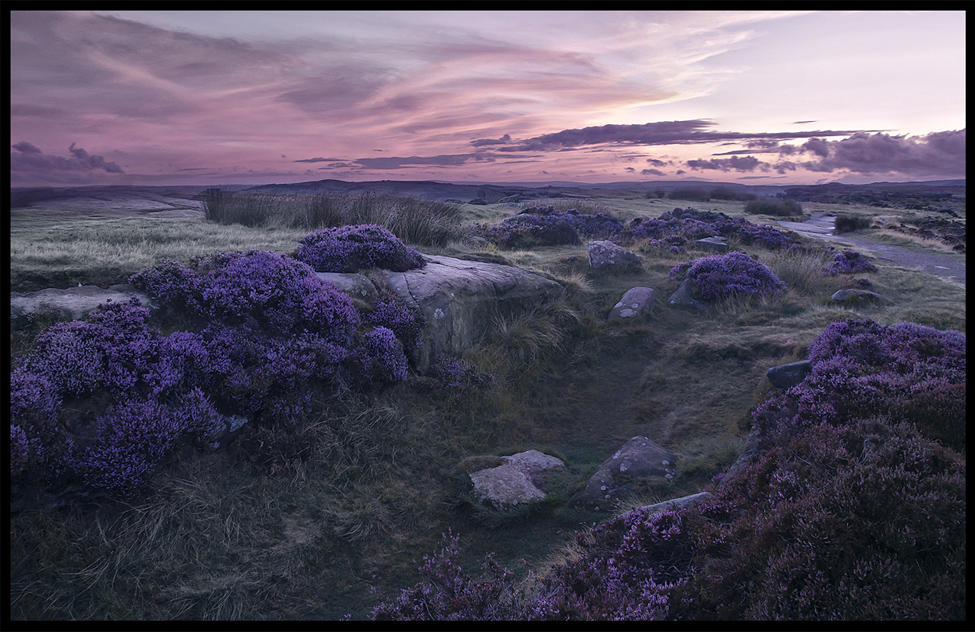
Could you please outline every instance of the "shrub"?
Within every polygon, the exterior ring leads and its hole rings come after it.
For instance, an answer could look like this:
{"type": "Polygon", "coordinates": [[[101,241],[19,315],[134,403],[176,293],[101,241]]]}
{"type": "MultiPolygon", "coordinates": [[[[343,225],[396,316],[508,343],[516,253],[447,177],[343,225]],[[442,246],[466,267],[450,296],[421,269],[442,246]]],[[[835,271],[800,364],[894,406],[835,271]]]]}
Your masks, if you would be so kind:
{"type": "Polygon", "coordinates": [[[735,294],[748,295],[757,295],[781,293],[785,287],[772,270],[760,262],[740,252],[732,252],[725,255],[713,255],[697,259],[674,266],[670,272],[670,278],[676,278],[684,274],[693,279],[701,297],[705,300],[714,300],[735,294]]]}
{"type": "Polygon", "coordinates": [[[464,360],[448,356],[444,356],[431,366],[430,374],[438,380],[440,388],[444,390],[478,388],[490,386],[495,383],[493,375],[482,373],[472,364],[464,360]]]}
{"type": "Polygon", "coordinates": [[[407,356],[411,356],[418,351],[422,340],[422,331],[426,321],[425,317],[418,311],[410,307],[393,295],[379,296],[374,302],[372,311],[367,314],[365,319],[369,322],[390,329],[402,343],[407,356]]]}
{"type": "Polygon", "coordinates": [[[836,234],[851,232],[858,230],[870,228],[872,221],[870,217],[851,215],[838,215],[835,219],[834,227],[836,234]]]}
{"type": "Polygon", "coordinates": [[[750,201],[745,204],[744,211],[749,214],[762,214],[778,216],[797,216],[802,214],[802,208],[800,203],[792,199],[759,199],[750,201]]]}
{"type": "Polygon", "coordinates": [[[318,272],[354,272],[364,268],[382,268],[400,272],[423,267],[425,263],[419,252],[407,246],[388,230],[374,223],[322,229],[305,236],[295,254],[295,258],[307,264],[318,272]]]}
{"type": "Polygon", "coordinates": [[[702,188],[677,188],[668,195],[672,199],[692,201],[710,201],[710,195],[708,191],[702,188]]]}
{"type": "Polygon", "coordinates": [[[654,240],[649,245],[670,249],[675,246],[679,249],[683,244],[669,242],[680,237],[684,241],[718,235],[736,239],[744,244],[754,244],[775,250],[786,249],[794,246],[796,242],[786,234],[772,227],[765,225],[756,225],[743,218],[732,218],[722,213],[675,208],[657,218],[648,220],[637,218],[631,221],[625,233],[629,238],[654,240]]]}
{"type": "Polygon", "coordinates": [[[127,496],[145,485],[164,459],[181,447],[195,443],[199,444],[222,426],[222,418],[199,389],[192,389],[176,406],[168,406],[151,399],[125,401],[111,414],[100,417],[96,424],[96,436],[80,456],[77,467],[87,484],[94,488],[102,489],[114,495],[127,496]]]}
{"type": "Polygon", "coordinates": [[[756,200],[757,196],[755,194],[742,191],[738,191],[727,187],[718,187],[708,192],[711,199],[738,201],[747,201],[756,200]]]}
{"type": "Polygon", "coordinates": [[[542,215],[524,214],[517,214],[486,230],[484,237],[499,247],[510,249],[521,249],[542,246],[577,244],[581,243],[578,231],[568,220],[557,214],[542,215]]]}
{"type": "Polygon", "coordinates": [[[841,274],[853,274],[869,272],[876,272],[877,268],[859,252],[847,250],[834,255],[833,261],[823,268],[822,273],[827,276],[833,276],[841,274]]]}
{"type": "Polygon", "coordinates": [[[408,378],[408,371],[407,362],[402,345],[391,330],[385,327],[380,326],[361,335],[360,343],[356,346],[352,358],[353,364],[357,373],[359,382],[363,384],[403,381],[408,378]]]}

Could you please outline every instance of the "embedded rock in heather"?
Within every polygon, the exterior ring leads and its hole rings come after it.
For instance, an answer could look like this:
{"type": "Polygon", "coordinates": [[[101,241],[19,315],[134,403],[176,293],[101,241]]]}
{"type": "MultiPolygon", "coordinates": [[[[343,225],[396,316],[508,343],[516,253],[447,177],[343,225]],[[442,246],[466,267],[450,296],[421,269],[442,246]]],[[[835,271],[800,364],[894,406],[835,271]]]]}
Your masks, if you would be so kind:
{"type": "Polygon", "coordinates": [[[651,505],[632,510],[620,515],[626,516],[634,511],[643,510],[650,514],[679,509],[700,501],[710,497],[712,495],[707,492],[700,492],[698,493],[672,499],[651,505]]]}
{"type": "Polygon", "coordinates": [[[634,287],[626,292],[610,312],[608,319],[612,320],[637,317],[638,315],[649,313],[653,306],[655,301],[655,293],[652,288],[642,287],[634,287]]]}
{"type": "Polygon", "coordinates": [[[638,436],[629,440],[611,457],[602,464],[583,489],[576,493],[570,500],[570,505],[579,506],[596,511],[610,511],[620,504],[630,492],[634,479],[656,476],[672,479],[676,471],[676,454],[663,448],[644,436],[638,436]]]}
{"type": "Polygon", "coordinates": [[[544,454],[536,450],[530,450],[515,455],[500,457],[505,463],[496,467],[480,470],[469,475],[474,486],[473,491],[479,502],[489,504],[499,509],[509,508],[517,505],[545,499],[546,493],[537,487],[540,472],[565,465],[559,458],[544,454]]]}
{"type": "Polygon", "coordinates": [[[587,246],[590,266],[593,271],[606,271],[610,270],[633,271],[642,269],[642,265],[637,255],[621,247],[610,241],[590,241],[587,246]]]}
{"type": "Polygon", "coordinates": [[[418,372],[425,372],[436,358],[442,355],[456,355],[473,346],[483,337],[492,333],[496,316],[510,317],[530,310],[540,304],[559,295],[563,288],[560,284],[539,275],[507,265],[462,260],[443,256],[424,255],[427,265],[422,268],[403,272],[387,272],[385,278],[391,290],[407,304],[420,310],[426,320],[422,335],[422,341],[414,359],[418,372]]]}
{"type": "Polygon", "coordinates": [[[704,250],[713,251],[722,254],[727,253],[728,249],[728,245],[724,238],[720,237],[709,237],[700,239],[695,242],[698,248],[704,250]]]}
{"type": "Polygon", "coordinates": [[[117,284],[106,289],[91,285],[62,289],[50,288],[28,293],[11,292],[11,326],[17,329],[28,325],[32,316],[42,314],[60,320],[78,320],[101,304],[111,301],[117,303],[126,302],[133,296],[139,299],[143,306],[153,309],[155,305],[146,294],[136,291],[131,285],[117,284]]]}
{"type": "Polygon", "coordinates": [[[694,293],[695,285],[693,279],[688,275],[682,282],[676,291],[669,298],[669,304],[697,309],[705,309],[708,304],[695,298],[694,293]]]}
{"type": "Polygon", "coordinates": [[[881,304],[886,301],[882,296],[876,293],[865,290],[851,289],[843,289],[834,293],[829,300],[830,303],[839,304],[847,306],[854,306],[874,304],[881,304]]]}
{"type": "Polygon", "coordinates": [[[774,387],[779,388],[787,388],[801,383],[812,370],[812,364],[808,361],[799,361],[773,367],[767,370],[767,377],[774,387]]]}
{"type": "Polygon", "coordinates": [[[318,272],[316,276],[325,281],[330,282],[337,286],[352,298],[359,299],[372,303],[377,298],[378,294],[376,287],[370,279],[364,275],[356,273],[342,273],[318,272]]]}

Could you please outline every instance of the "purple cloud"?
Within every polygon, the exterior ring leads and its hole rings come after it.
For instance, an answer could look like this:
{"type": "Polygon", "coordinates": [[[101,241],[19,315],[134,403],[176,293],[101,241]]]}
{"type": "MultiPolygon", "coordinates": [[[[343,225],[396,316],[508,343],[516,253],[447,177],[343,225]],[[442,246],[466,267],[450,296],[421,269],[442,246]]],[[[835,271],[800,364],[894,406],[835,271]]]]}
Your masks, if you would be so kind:
{"type": "Polygon", "coordinates": [[[706,120],[691,120],[625,125],[607,125],[565,130],[528,139],[510,147],[502,147],[498,151],[554,150],[601,144],[654,145],[689,144],[731,141],[757,141],[765,138],[774,143],[781,139],[792,139],[831,136],[847,136],[858,132],[854,130],[828,131],[752,133],[705,131],[715,124],[706,120]]]}
{"type": "Polygon", "coordinates": [[[41,154],[43,153],[40,149],[28,142],[24,141],[12,145],[12,148],[19,152],[30,154],[41,154]]]}
{"type": "Polygon", "coordinates": [[[476,147],[490,145],[509,144],[511,140],[510,134],[504,134],[501,138],[497,139],[481,139],[473,140],[470,144],[476,147]]]}
{"type": "Polygon", "coordinates": [[[314,158],[294,160],[294,162],[305,163],[330,162],[340,162],[345,159],[334,158],[314,157],[314,158]]]}
{"type": "Polygon", "coordinates": [[[758,168],[764,171],[768,169],[768,163],[759,160],[751,155],[743,158],[738,156],[733,156],[729,159],[695,160],[686,161],[686,163],[692,170],[718,170],[727,172],[733,170],[741,172],[750,172],[758,168]]]}
{"type": "Polygon", "coordinates": [[[649,175],[664,176],[667,174],[661,170],[655,169],[643,169],[641,172],[642,175],[649,175]]]}
{"type": "Polygon", "coordinates": [[[839,141],[829,141],[818,138],[807,141],[801,148],[816,155],[820,159],[803,163],[803,167],[812,171],[827,172],[842,170],[867,174],[894,172],[911,176],[941,175],[946,176],[964,176],[966,172],[966,129],[938,132],[916,137],[894,136],[883,133],[858,133],[839,141]]]}

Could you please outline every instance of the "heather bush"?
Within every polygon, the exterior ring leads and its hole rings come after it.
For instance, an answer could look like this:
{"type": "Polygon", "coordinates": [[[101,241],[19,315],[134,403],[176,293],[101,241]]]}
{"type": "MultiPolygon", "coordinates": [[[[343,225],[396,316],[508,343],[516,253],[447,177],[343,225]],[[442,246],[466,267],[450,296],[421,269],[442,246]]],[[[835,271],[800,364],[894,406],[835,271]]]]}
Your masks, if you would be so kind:
{"type": "Polygon", "coordinates": [[[60,393],[77,396],[102,391],[125,392],[133,388],[148,368],[148,364],[156,354],[157,334],[149,329],[147,322],[148,310],[140,306],[138,299],[123,303],[107,303],[90,313],[87,320],[56,324],[37,336],[34,353],[25,360],[25,368],[30,372],[45,377],[60,393]]]}
{"type": "Polygon", "coordinates": [[[737,294],[744,295],[757,295],[781,293],[786,287],[769,268],[760,262],[740,252],[732,252],[725,255],[713,255],[678,264],[671,269],[670,278],[675,279],[686,275],[693,279],[702,299],[714,300],[737,294]]]}
{"type": "Polygon", "coordinates": [[[619,233],[624,229],[624,224],[619,220],[606,212],[582,213],[575,208],[560,210],[553,206],[531,206],[520,211],[518,215],[531,215],[539,217],[546,217],[555,218],[564,222],[576,230],[579,235],[592,238],[597,237],[610,237],[619,233]]]}
{"type": "Polygon", "coordinates": [[[754,224],[743,218],[732,218],[723,213],[676,208],[653,219],[636,218],[629,223],[624,235],[632,239],[646,239],[653,245],[669,249],[675,246],[680,249],[687,241],[716,236],[721,236],[734,239],[745,245],[759,245],[772,250],[780,250],[794,247],[796,243],[793,238],[770,226],[754,224]],[[681,243],[675,241],[682,239],[681,243]]]}
{"type": "Polygon", "coordinates": [[[444,545],[440,552],[432,556],[425,556],[418,572],[427,579],[413,588],[404,590],[394,602],[383,602],[372,610],[372,621],[493,621],[513,620],[523,618],[513,572],[503,568],[489,555],[483,566],[483,575],[467,575],[458,563],[458,536],[449,533],[443,535],[444,545]]]}
{"type": "Polygon", "coordinates": [[[511,249],[525,249],[541,246],[572,245],[581,243],[578,231],[566,220],[558,214],[544,215],[520,214],[506,219],[500,223],[485,230],[484,238],[502,248],[511,249]]]}
{"type": "Polygon", "coordinates": [[[841,274],[855,274],[869,272],[876,272],[877,268],[865,257],[860,252],[849,250],[835,254],[832,261],[828,265],[824,267],[822,273],[827,276],[833,276],[841,274]]]}
{"type": "Polygon", "coordinates": [[[784,198],[782,199],[761,199],[749,201],[745,204],[744,211],[749,214],[763,214],[777,216],[797,216],[802,214],[802,208],[800,203],[792,199],[784,198]]]}
{"type": "Polygon", "coordinates": [[[176,405],[168,406],[153,399],[125,401],[113,413],[99,417],[96,423],[97,436],[78,457],[77,469],[89,487],[108,491],[111,495],[126,496],[144,487],[166,457],[174,454],[182,447],[202,443],[222,426],[222,418],[199,389],[192,389],[176,405]]]}
{"type": "Polygon", "coordinates": [[[374,301],[373,310],[365,315],[365,320],[376,325],[385,327],[393,331],[396,336],[401,342],[408,357],[412,357],[418,350],[422,341],[422,330],[426,322],[425,317],[417,310],[410,307],[392,294],[380,296],[374,301]]]}
{"type": "Polygon", "coordinates": [[[448,356],[444,356],[431,366],[430,375],[438,380],[440,388],[445,391],[487,387],[496,383],[493,375],[480,372],[476,366],[464,360],[448,356]]]}
{"type": "Polygon", "coordinates": [[[395,382],[407,380],[408,374],[407,360],[401,343],[392,331],[385,327],[379,326],[362,334],[352,356],[352,360],[359,382],[363,384],[395,382]]]}
{"type": "Polygon", "coordinates": [[[405,245],[392,232],[373,223],[322,229],[305,236],[301,241],[294,257],[320,272],[354,272],[364,268],[382,268],[400,272],[423,267],[425,263],[421,254],[414,249],[405,245]]]}

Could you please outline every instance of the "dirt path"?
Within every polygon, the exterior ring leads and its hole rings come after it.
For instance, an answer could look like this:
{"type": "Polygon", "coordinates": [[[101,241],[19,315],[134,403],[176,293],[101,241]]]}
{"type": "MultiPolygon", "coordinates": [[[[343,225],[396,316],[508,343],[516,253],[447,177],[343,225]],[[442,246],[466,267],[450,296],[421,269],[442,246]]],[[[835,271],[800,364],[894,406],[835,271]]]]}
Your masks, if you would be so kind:
{"type": "Polygon", "coordinates": [[[966,262],[957,256],[918,252],[894,246],[837,236],[833,234],[835,217],[814,214],[811,219],[804,222],[793,222],[779,221],[778,224],[785,228],[807,236],[816,237],[870,252],[878,259],[889,261],[895,264],[919,269],[925,272],[946,278],[965,286],[966,282],[966,262]]]}

